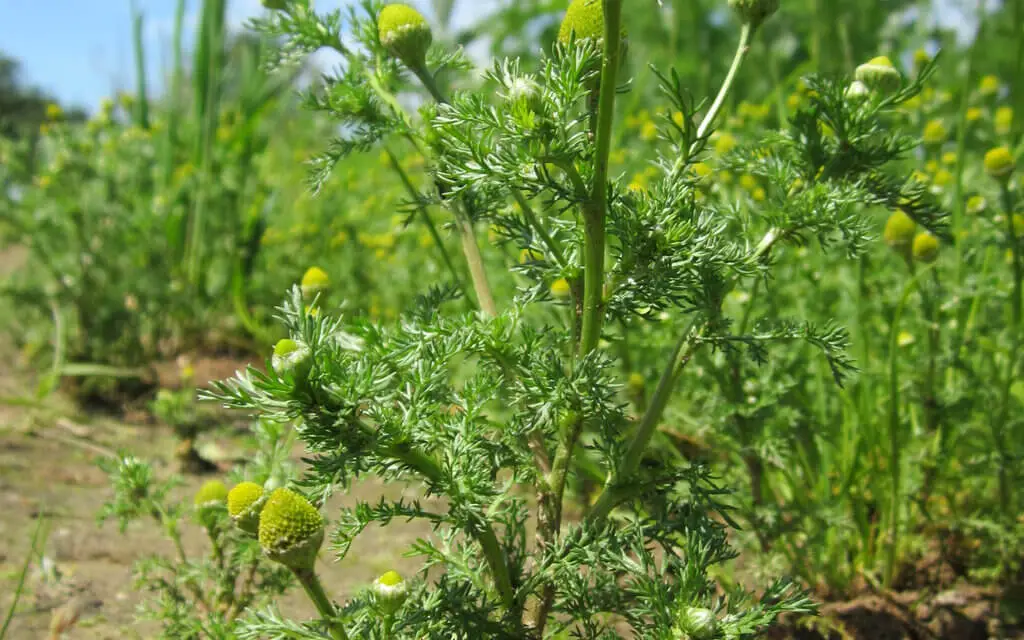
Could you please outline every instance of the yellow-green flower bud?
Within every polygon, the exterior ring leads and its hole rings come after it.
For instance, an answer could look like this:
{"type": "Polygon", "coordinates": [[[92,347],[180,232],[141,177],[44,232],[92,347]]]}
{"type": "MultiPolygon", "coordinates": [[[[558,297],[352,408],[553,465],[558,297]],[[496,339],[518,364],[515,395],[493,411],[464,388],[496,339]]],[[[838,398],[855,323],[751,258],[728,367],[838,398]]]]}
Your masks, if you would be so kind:
{"type": "Polygon", "coordinates": [[[327,289],[329,285],[329,276],[323,269],[314,266],[308,269],[303,276],[301,282],[301,289],[304,297],[311,297],[318,293],[327,289]]]}
{"type": "Polygon", "coordinates": [[[984,167],[986,172],[995,179],[1002,181],[1007,181],[1016,168],[1016,162],[1010,150],[1006,147],[998,147],[988,151],[984,157],[984,167]]]}
{"type": "Polygon", "coordinates": [[[883,237],[887,245],[898,251],[904,252],[910,248],[913,243],[917,227],[916,222],[902,210],[896,210],[889,218],[885,226],[883,237]]]}
{"type": "Polygon", "coordinates": [[[891,93],[899,89],[902,82],[902,77],[889,58],[884,56],[879,56],[858,67],[855,72],[855,78],[863,83],[873,90],[883,93],[891,93]]]}
{"type": "Polygon", "coordinates": [[[226,502],[228,491],[224,483],[219,480],[210,480],[202,485],[194,497],[194,505],[198,507],[217,506],[222,505],[226,502]]]}
{"type": "Polygon", "coordinates": [[[214,524],[217,511],[223,509],[226,501],[228,492],[224,483],[219,480],[210,480],[202,485],[195,495],[193,501],[198,520],[209,529],[214,524]]]}
{"type": "Polygon", "coordinates": [[[870,94],[870,89],[865,83],[859,80],[854,80],[847,88],[844,93],[844,97],[849,101],[858,103],[864,101],[870,94]]]}
{"type": "Polygon", "coordinates": [[[968,198],[966,205],[966,209],[969,214],[978,214],[984,212],[987,207],[987,202],[984,196],[978,195],[968,198]]]}
{"type": "Polygon", "coordinates": [[[980,80],[979,87],[979,92],[984,96],[989,97],[998,93],[1001,85],[999,78],[993,75],[987,75],[980,80]]]}
{"type": "Polygon", "coordinates": [[[571,287],[568,281],[564,278],[560,278],[552,283],[550,289],[553,296],[558,299],[567,299],[571,294],[571,287]]]}
{"type": "Polygon", "coordinates": [[[289,338],[285,338],[277,342],[274,348],[271,363],[274,371],[281,375],[293,374],[297,378],[305,377],[312,365],[310,349],[305,345],[289,338]]]}
{"type": "Polygon", "coordinates": [[[260,518],[260,513],[266,498],[263,486],[253,482],[242,482],[234,487],[227,495],[227,506],[229,515],[239,529],[253,535],[257,535],[260,518]]]}
{"type": "Polygon", "coordinates": [[[938,146],[945,142],[948,136],[948,132],[942,121],[937,119],[933,119],[928,122],[924,129],[922,137],[924,143],[929,146],[938,146]]]}
{"type": "Polygon", "coordinates": [[[312,570],[324,536],[324,520],[318,510],[303,496],[286,488],[279,488],[272,493],[261,510],[258,532],[258,538],[263,551],[270,559],[296,570],[312,570]]]}
{"type": "Polygon", "coordinates": [[[404,603],[408,594],[408,588],[406,583],[399,573],[393,570],[385,573],[376,580],[373,587],[378,606],[386,616],[392,615],[398,611],[404,603]]]}
{"type": "Polygon", "coordinates": [[[780,5],[780,0],[729,0],[728,4],[737,14],[740,18],[742,22],[749,24],[755,28],[759,27],[762,23],[779,9],[780,5]]]}
{"type": "Polygon", "coordinates": [[[714,637],[717,625],[717,620],[712,610],[702,607],[686,607],[679,615],[675,637],[687,640],[707,640],[714,637]]]}
{"type": "Polygon", "coordinates": [[[425,67],[426,54],[432,42],[432,31],[425,18],[415,9],[402,3],[384,6],[378,17],[378,35],[383,46],[395,57],[411,69],[421,69],[425,67]]]}
{"type": "Polygon", "coordinates": [[[567,10],[559,29],[558,40],[565,45],[574,38],[578,41],[582,40],[593,39],[601,46],[604,35],[604,23],[603,4],[601,0],[573,0],[567,10]]]}
{"type": "Polygon", "coordinates": [[[925,231],[920,233],[914,238],[912,250],[912,254],[914,259],[920,262],[927,263],[931,263],[935,261],[938,255],[940,245],[938,239],[930,233],[925,231]]]}

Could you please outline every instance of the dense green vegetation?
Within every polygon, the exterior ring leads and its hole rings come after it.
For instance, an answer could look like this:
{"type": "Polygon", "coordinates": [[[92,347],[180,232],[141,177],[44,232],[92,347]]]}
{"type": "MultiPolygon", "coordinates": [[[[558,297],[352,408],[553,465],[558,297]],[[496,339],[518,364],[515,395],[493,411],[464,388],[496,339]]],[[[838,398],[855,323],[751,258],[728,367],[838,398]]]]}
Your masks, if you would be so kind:
{"type": "MultiPolygon", "coordinates": [[[[150,399],[153,366],[178,358],[231,351],[260,365],[201,394],[254,416],[254,461],[231,475],[241,494],[213,484],[195,506],[175,504],[166,481],[129,454],[107,463],[116,491],[106,515],[122,522],[153,516],[174,540],[192,512],[211,537],[211,560],[145,565],[160,597],[151,609],[171,637],[738,638],[763,632],[785,612],[801,617],[826,601],[969,584],[994,589],[1005,630],[1021,622],[1012,594],[1024,575],[1024,386],[1019,381],[1024,355],[1024,0],[972,11],[980,25],[974,37],[933,26],[931,2],[831,0],[574,0],[506,2],[462,30],[451,25],[457,2],[436,0],[426,13],[369,0],[337,12],[320,12],[307,0],[264,0],[267,11],[239,35],[225,28],[226,0],[204,0],[193,52],[182,48],[185,4],[180,2],[167,92],[149,95],[137,16],[138,91],[116,97],[83,122],[45,106],[41,123],[31,97],[0,102],[5,127],[0,147],[0,238],[29,256],[0,290],[19,310],[6,319],[44,399],[65,379],[82,398],[150,399]],[[418,499],[361,504],[326,516],[330,554],[343,559],[354,537],[373,524],[419,517],[437,533],[408,550],[424,559],[422,576],[388,576],[340,607],[319,585],[314,562],[325,536],[322,503],[364,474],[411,485],[418,499]],[[287,620],[272,605],[293,580],[306,589],[321,616],[313,622],[287,620]],[[316,70],[309,56],[326,48],[342,62],[316,70]],[[234,585],[247,570],[263,572],[265,589],[234,585]],[[299,441],[307,464],[294,466],[286,454],[299,441]]],[[[152,407],[191,442],[201,412],[191,385],[183,392],[160,391],[152,407]]],[[[16,82],[4,61],[0,89],[16,82]]]]}

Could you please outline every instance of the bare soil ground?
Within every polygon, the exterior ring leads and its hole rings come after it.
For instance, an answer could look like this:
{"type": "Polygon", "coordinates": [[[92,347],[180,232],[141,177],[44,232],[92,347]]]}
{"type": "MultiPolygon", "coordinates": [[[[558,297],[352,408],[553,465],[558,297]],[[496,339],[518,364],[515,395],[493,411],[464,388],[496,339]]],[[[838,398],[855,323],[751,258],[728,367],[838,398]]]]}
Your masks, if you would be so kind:
{"type": "MultiPolygon", "coordinates": [[[[137,523],[120,535],[115,522],[97,525],[97,514],[111,493],[105,474],[97,466],[97,459],[119,449],[156,462],[160,473],[169,473],[175,442],[170,430],[156,425],[131,425],[109,419],[63,418],[58,411],[0,407],[0,548],[0,619],[7,613],[35,531],[42,518],[42,527],[25,588],[7,638],[21,640],[48,638],[51,619],[72,609],[81,613],[78,624],[62,637],[69,639],[151,638],[159,634],[156,626],[135,622],[135,609],[143,596],[133,585],[133,564],[145,555],[173,553],[170,544],[152,522],[137,523]]],[[[329,552],[323,553],[320,569],[327,590],[340,602],[390,568],[411,575],[418,569],[416,561],[400,557],[401,551],[416,538],[430,533],[426,527],[397,523],[389,528],[386,540],[376,531],[365,531],[343,564],[332,563],[329,552]]],[[[383,494],[398,497],[404,488],[365,482],[324,509],[326,514],[336,514],[339,506],[361,499],[374,500],[383,494]]],[[[208,553],[205,535],[197,525],[185,529],[184,542],[189,555],[208,553]]],[[[299,590],[280,604],[282,608],[299,616],[312,616],[312,609],[299,590]]],[[[187,500],[208,477],[191,476],[179,492],[187,500]]],[[[226,438],[206,444],[225,451],[238,451],[240,444],[226,438]]],[[[0,380],[0,395],[12,396],[19,391],[9,381],[0,380]]]]}

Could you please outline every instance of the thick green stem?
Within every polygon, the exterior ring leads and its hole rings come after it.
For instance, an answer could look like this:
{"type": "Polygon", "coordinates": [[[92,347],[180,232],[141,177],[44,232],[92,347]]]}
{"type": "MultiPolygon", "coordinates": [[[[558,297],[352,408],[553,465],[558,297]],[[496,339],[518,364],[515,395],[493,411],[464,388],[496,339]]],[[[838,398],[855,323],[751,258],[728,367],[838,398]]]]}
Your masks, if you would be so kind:
{"type": "Polygon", "coordinates": [[[695,318],[674,346],[657,386],[649,402],[648,408],[640,422],[625,455],[618,468],[611,473],[601,493],[587,517],[591,520],[599,520],[605,518],[617,504],[621,497],[622,485],[636,470],[661,418],[683,366],[688,362],[693,352],[692,341],[701,319],[695,318]],[[688,344],[691,345],[681,359],[680,355],[688,344]]]}
{"type": "Polygon", "coordinates": [[[584,255],[584,293],[580,353],[586,355],[595,349],[600,339],[604,315],[603,292],[604,281],[605,221],[607,213],[608,173],[621,47],[621,20],[622,0],[603,0],[605,21],[604,28],[604,46],[596,122],[594,129],[596,149],[593,180],[588,198],[583,207],[585,240],[584,255]]]}
{"type": "Polygon", "coordinates": [[[296,569],[291,569],[311,600],[327,626],[331,637],[335,640],[347,640],[348,636],[343,627],[337,620],[337,611],[326,594],[318,577],[313,569],[296,569]]]}

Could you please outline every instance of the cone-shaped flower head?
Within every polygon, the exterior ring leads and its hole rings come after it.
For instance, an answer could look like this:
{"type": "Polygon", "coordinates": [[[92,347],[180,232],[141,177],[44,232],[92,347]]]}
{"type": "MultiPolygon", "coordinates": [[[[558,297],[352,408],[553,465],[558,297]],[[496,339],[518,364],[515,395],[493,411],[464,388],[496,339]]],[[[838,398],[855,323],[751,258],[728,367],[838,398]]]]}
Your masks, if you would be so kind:
{"type": "Polygon", "coordinates": [[[193,501],[197,520],[208,529],[214,526],[217,520],[218,511],[222,511],[227,497],[227,487],[219,480],[210,480],[202,485],[195,495],[193,501]]]}
{"type": "Polygon", "coordinates": [[[898,250],[904,251],[910,248],[914,240],[917,228],[916,222],[901,210],[896,210],[889,218],[887,222],[883,233],[883,237],[887,245],[898,250]]]}
{"type": "Polygon", "coordinates": [[[327,289],[329,285],[329,276],[324,270],[315,266],[308,269],[303,276],[301,283],[301,289],[304,297],[310,297],[327,289]]]}
{"type": "Polygon", "coordinates": [[[930,233],[925,231],[918,234],[914,239],[912,249],[913,258],[917,261],[925,263],[932,263],[937,259],[940,247],[938,239],[930,233]]]}
{"type": "Polygon", "coordinates": [[[780,8],[780,0],[729,0],[729,5],[736,13],[740,18],[743,23],[749,24],[754,28],[759,27],[764,21],[775,13],[780,8]]]}
{"type": "Polygon", "coordinates": [[[985,170],[989,175],[998,180],[1003,181],[1007,181],[1016,168],[1016,163],[1012,154],[1007,147],[998,147],[988,151],[985,155],[984,160],[984,166],[985,170]]]}
{"type": "Polygon", "coordinates": [[[194,497],[194,505],[198,507],[217,506],[222,505],[227,501],[228,491],[224,483],[219,480],[210,480],[202,485],[194,497]]]}
{"type": "Polygon", "coordinates": [[[271,363],[275,372],[282,376],[292,373],[297,379],[305,377],[312,365],[310,349],[305,345],[289,338],[285,338],[277,342],[274,348],[271,363]]]}
{"type": "Polygon", "coordinates": [[[676,637],[691,640],[706,640],[714,637],[717,624],[714,612],[704,607],[687,607],[680,612],[678,622],[676,637]]]}
{"type": "Polygon", "coordinates": [[[257,535],[261,509],[265,501],[265,494],[262,486],[253,482],[242,482],[231,489],[227,496],[227,503],[228,513],[239,529],[253,535],[257,535]]]}
{"type": "Polygon", "coordinates": [[[376,580],[373,586],[378,605],[386,615],[392,615],[400,609],[408,594],[408,586],[400,574],[393,570],[385,573],[376,580]]]}
{"type": "Polygon", "coordinates": [[[874,90],[884,93],[891,93],[899,89],[902,82],[901,76],[888,57],[879,56],[858,67],[855,72],[855,78],[874,90]]]}
{"type": "Polygon", "coordinates": [[[592,39],[599,42],[603,41],[604,33],[604,21],[603,4],[601,0],[574,0],[569,6],[560,27],[558,39],[561,43],[566,44],[575,37],[576,40],[592,39]]]}
{"type": "Polygon", "coordinates": [[[312,569],[324,537],[324,521],[320,513],[306,498],[295,492],[285,488],[279,488],[272,493],[261,511],[258,532],[258,539],[265,554],[271,559],[293,569],[312,569]]]}
{"type": "Polygon", "coordinates": [[[948,136],[948,132],[945,126],[941,120],[935,119],[928,122],[924,129],[922,137],[924,144],[931,146],[937,146],[945,142],[948,136]]]}
{"type": "Polygon", "coordinates": [[[378,17],[378,33],[380,41],[391,54],[411,69],[420,69],[425,67],[426,54],[432,42],[432,32],[425,18],[415,8],[402,4],[392,4],[384,7],[378,17]]]}
{"type": "Polygon", "coordinates": [[[569,297],[571,293],[571,287],[568,281],[564,278],[559,278],[553,282],[550,288],[552,295],[556,298],[561,299],[565,299],[569,297]]]}

